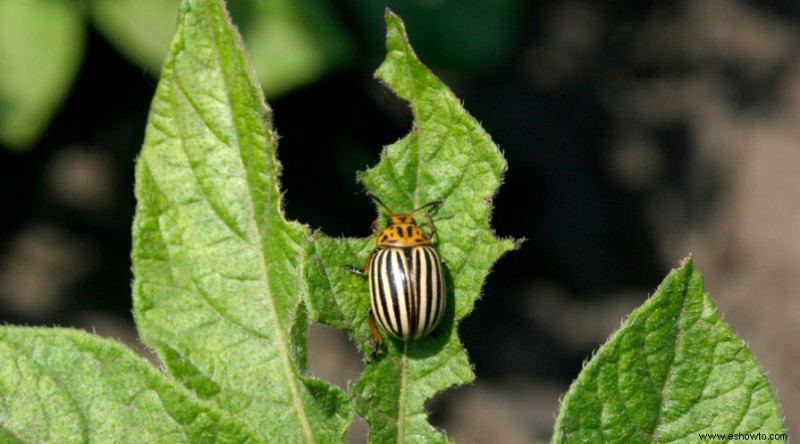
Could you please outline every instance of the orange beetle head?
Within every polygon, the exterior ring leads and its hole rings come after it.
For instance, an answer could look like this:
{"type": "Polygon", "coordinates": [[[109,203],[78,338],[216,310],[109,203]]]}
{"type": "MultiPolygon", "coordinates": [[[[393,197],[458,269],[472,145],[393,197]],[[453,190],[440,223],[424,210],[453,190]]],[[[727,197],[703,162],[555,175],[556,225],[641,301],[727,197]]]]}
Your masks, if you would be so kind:
{"type": "Polygon", "coordinates": [[[386,227],[382,230],[374,229],[374,233],[377,237],[377,247],[408,247],[422,245],[427,245],[432,243],[430,238],[417,224],[412,215],[418,211],[441,204],[441,200],[434,201],[424,205],[406,214],[396,214],[377,198],[373,196],[374,200],[389,212],[389,217],[387,218],[386,227]]]}
{"type": "Polygon", "coordinates": [[[403,215],[391,214],[387,220],[386,228],[382,230],[376,230],[375,233],[377,237],[377,246],[382,247],[407,247],[431,244],[431,241],[426,233],[419,227],[414,219],[409,215],[403,215]]]}

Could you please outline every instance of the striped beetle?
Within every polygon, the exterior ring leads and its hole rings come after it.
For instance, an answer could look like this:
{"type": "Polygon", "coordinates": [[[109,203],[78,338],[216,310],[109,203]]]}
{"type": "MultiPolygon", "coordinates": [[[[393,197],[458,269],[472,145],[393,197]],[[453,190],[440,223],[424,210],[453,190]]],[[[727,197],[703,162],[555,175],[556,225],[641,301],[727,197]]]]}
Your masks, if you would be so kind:
{"type": "Polygon", "coordinates": [[[391,336],[404,341],[427,336],[440,322],[444,315],[446,300],[442,263],[431,241],[436,231],[429,212],[444,202],[440,199],[426,204],[405,214],[396,214],[374,195],[374,200],[390,213],[383,231],[377,228],[377,220],[373,225],[373,231],[377,239],[377,247],[370,253],[363,268],[348,266],[351,271],[368,276],[370,292],[368,319],[374,340],[378,346],[383,342],[374,324],[373,319],[391,336]],[[418,225],[411,215],[426,208],[425,218],[430,229],[428,236],[418,225]]]}

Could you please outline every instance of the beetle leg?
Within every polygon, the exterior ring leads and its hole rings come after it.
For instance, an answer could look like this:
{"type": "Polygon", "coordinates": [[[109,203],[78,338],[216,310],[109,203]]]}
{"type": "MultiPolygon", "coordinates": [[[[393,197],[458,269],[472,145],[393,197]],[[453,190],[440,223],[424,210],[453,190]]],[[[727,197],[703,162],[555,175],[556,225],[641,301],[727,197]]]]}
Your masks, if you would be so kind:
{"type": "Polygon", "coordinates": [[[372,334],[374,342],[371,344],[372,352],[367,362],[367,363],[371,363],[374,359],[378,352],[382,343],[382,339],[374,323],[373,319],[373,315],[371,307],[368,310],[368,321],[372,334]]]}
{"type": "Polygon", "coordinates": [[[430,215],[431,208],[435,209],[444,202],[444,199],[439,199],[428,203],[424,205],[415,211],[426,208],[425,217],[427,223],[430,229],[429,239],[433,239],[434,235],[435,235],[436,231],[433,221],[430,215]]]}
{"type": "Polygon", "coordinates": [[[353,265],[349,264],[344,264],[343,266],[350,271],[362,275],[367,275],[370,264],[374,255],[378,250],[377,248],[371,252],[366,261],[363,267],[357,267],[353,265]]]}
{"type": "Polygon", "coordinates": [[[371,307],[368,310],[368,322],[374,339],[376,343],[376,348],[382,345],[382,339],[374,323],[373,319],[373,315],[371,307]]]}
{"type": "MultiPolygon", "coordinates": [[[[369,306],[367,319],[370,327],[374,342],[371,346],[372,350],[371,356],[367,362],[372,362],[382,344],[382,339],[374,323],[373,318],[372,308],[369,306]]],[[[369,255],[363,268],[360,268],[353,265],[344,265],[345,268],[354,273],[367,276],[370,265],[375,253],[379,251],[377,247],[369,255]]]]}
{"type": "MultiPolygon", "coordinates": [[[[425,218],[430,230],[429,238],[432,240],[436,234],[436,230],[432,219],[430,215],[430,211],[429,210],[425,212],[425,218]]],[[[438,239],[437,237],[437,241],[438,243],[438,239]]]]}
{"type": "Polygon", "coordinates": [[[429,226],[430,230],[429,238],[432,240],[436,232],[434,224],[429,211],[425,211],[425,217],[426,221],[429,226]]]}
{"type": "Polygon", "coordinates": [[[365,275],[366,273],[362,268],[355,266],[351,264],[343,264],[343,267],[349,271],[353,273],[361,275],[365,275]]]}

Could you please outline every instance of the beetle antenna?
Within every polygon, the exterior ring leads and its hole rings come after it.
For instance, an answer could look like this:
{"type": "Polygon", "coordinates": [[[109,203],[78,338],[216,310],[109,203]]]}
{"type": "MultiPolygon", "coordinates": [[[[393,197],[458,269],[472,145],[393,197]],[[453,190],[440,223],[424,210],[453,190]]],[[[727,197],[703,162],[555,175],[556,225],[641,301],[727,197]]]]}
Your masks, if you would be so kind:
{"type": "MultiPolygon", "coordinates": [[[[444,201],[442,198],[429,202],[413,210],[406,214],[411,215],[419,211],[427,208],[434,207],[441,205],[444,201]]],[[[388,211],[391,216],[397,214],[391,210],[385,203],[380,200],[377,196],[370,194],[370,195],[374,202],[375,202],[384,208],[388,211]]]]}
{"type": "Polygon", "coordinates": [[[377,203],[388,211],[390,215],[394,215],[395,213],[385,204],[380,200],[377,196],[370,194],[371,198],[377,203]]]}
{"type": "Polygon", "coordinates": [[[407,214],[411,215],[423,209],[425,209],[431,207],[435,207],[441,205],[444,201],[445,200],[440,198],[431,202],[427,203],[416,209],[415,209],[407,214]]]}

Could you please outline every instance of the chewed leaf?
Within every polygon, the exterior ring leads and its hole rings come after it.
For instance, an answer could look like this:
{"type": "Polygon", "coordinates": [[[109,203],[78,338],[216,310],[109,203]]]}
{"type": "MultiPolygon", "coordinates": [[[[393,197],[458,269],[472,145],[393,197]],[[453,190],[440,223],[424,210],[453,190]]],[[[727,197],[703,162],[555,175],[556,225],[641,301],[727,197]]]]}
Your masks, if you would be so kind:
{"type": "MultiPolygon", "coordinates": [[[[514,240],[497,240],[489,225],[492,199],[501,184],[506,162],[486,132],[463,107],[457,97],[416,58],[400,18],[387,11],[387,57],[375,75],[409,104],[414,118],[414,128],[407,137],[386,148],[378,165],[360,175],[362,183],[396,213],[403,213],[438,199],[445,200],[432,214],[437,232],[436,246],[444,263],[447,292],[447,308],[443,322],[430,336],[404,343],[384,335],[385,355],[380,355],[351,388],[359,413],[370,423],[370,442],[446,442],[446,436],[428,423],[424,403],[436,393],[455,385],[468,383],[475,378],[456,332],[457,322],[470,311],[493,264],[501,255],[517,246],[514,240]]],[[[316,264],[311,275],[311,310],[315,319],[352,331],[365,353],[369,353],[370,331],[366,321],[369,296],[366,280],[345,270],[343,264],[363,264],[374,244],[374,239],[337,240],[319,236],[315,240],[316,264]]]]}
{"type": "Polygon", "coordinates": [[[220,0],[184,0],[178,25],[151,109],[143,149],[137,165],[136,180],[137,211],[134,226],[134,312],[143,340],[157,351],[170,374],[201,396],[234,413],[272,442],[340,441],[351,421],[352,409],[343,391],[306,375],[306,331],[304,270],[310,242],[304,226],[286,221],[281,211],[276,144],[269,113],[239,38],[220,0]]]}
{"type": "Polygon", "coordinates": [[[588,442],[625,443],[632,442],[699,442],[703,433],[737,433],[763,436],[757,442],[784,442],[785,438],[767,438],[785,433],[780,410],[763,371],[749,350],[721,318],[711,298],[704,290],[702,278],[688,258],[679,269],[672,271],[649,300],[632,315],[587,364],[564,398],[555,431],[553,443],[588,442]]]}

